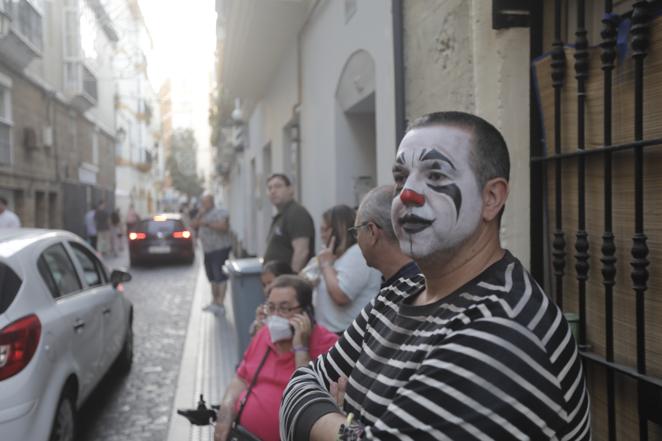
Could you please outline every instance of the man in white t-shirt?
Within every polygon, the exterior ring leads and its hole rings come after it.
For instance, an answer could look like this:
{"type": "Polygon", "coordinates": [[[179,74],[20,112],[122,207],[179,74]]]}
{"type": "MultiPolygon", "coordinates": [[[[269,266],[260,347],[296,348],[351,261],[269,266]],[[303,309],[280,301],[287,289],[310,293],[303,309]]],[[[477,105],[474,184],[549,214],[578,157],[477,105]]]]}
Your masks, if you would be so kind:
{"type": "Polygon", "coordinates": [[[21,224],[20,220],[16,214],[7,208],[8,203],[6,199],[0,196],[0,228],[20,228],[21,224]]]}

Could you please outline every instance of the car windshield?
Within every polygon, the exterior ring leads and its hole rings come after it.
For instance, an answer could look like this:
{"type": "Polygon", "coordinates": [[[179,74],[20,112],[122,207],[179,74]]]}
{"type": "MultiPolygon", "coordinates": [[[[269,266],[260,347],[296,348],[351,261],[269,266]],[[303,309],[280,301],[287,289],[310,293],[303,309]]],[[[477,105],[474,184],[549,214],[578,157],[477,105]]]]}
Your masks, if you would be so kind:
{"type": "Polygon", "coordinates": [[[0,314],[5,312],[14,300],[20,288],[22,281],[12,269],[4,263],[0,262],[0,314]]]}
{"type": "Polygon", "coordinates": [[[151,220],[146,222],[146,225],[143,226],[143,231],[144,231],[150,234],[155,234],[160,232],[169,234],[179,229],[182,229],[180,222],[173,220],[155,221],[151,220]]]}

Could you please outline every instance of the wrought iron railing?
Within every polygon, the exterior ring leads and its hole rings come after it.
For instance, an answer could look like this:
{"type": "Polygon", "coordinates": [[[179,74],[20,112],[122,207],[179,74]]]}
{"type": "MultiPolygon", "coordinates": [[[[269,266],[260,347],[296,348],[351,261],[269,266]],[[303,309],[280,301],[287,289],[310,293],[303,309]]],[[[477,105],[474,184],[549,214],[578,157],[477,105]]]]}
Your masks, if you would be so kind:
{"type": "MultiPolygon", "coordinates": [[[[662,171],[648,166],[643,152],[662,147],[662,137],[644,138],[646,58],[649,54],[651,25],[654,10],[662,6],[660,1],[635,0],[627,17],[614,14],[612,0],[605,0],[599,51],[602,74],[601,102],[602,108],[602,145],[587,146],[587,101],[591,92],[587,90],[591,60],[586,19],[587,1],[549,0],[554,2],[553,40],[548,62],[553,103],[552,146],[546,149],[542,132],[545,119],[541,91],[537,91],[539,109],[533,112],[532,131],[541,134],[532,144],[531,176],[541,174],[546,177],[531,180],[540,184],[532,189],[533,197],[544,201],[549,194],[551,205],[533,204],[532,222],[546,222],[546,213],[554,212],[548,230],[533,226],[532,260],[553,287],[555,300],[565,310],[569,286],[579,315],[578,344],[587,369],[604,369],[604,383],[596,378],[589,382],[593,390],[601,389],[605,396],[606,438],[614,441],[624,430],[618,427],[617,406],[622,399],[617,392],[617,384],[624,376],[636,380],[636,396],[638,433],[621,439],[648,439],[649,433],[662,434],[662,378],[648,374],[645,317],[649,278],[649,252],[646,224],[647,218],[645,174],[661,175],[662,171]],[[622,171],[627,161],[614,162],[616,152],[631,152],[633,165],[632,175],[633,187],[631,244],[629,249],[634,310],[634,340],[636,355],[633,365],[616,356],[614,344],[615,288],[617,281],[618,257],[617,241],[614,218],[614,170],[622,171]],[[630,20],[629,43],[632,60],[633,90],[632,141],[614,143],[614,71],[619,51],[618,27],[625,18],[630,20]],[[604,351],[595,351],[587,337],[587,282],[591,273],[591,253],[600,255],[603,294],[604,321],[591,326],[603,328],[604,336],[604,351]],[[587,228],[587,167],[601,162],[602,178],[602,232],[599,238],[587,228]],[[567,51],[574,51],[574,70],[576,97],[576,118],[571,127],[566,127],[569,113],[565,90],[571,83],[567,57],[567,51]],[[569,49],[563,39],[563,5],[576,4],[574,49],[569,49]],[[566,242],[569,238],[565,232],[575,228],[574,251],[574,272],[569,270],[566,242]],[[566,188],[568,173],[576,169],[576,188],[566,188]],[[577,137],[570,150],[566,136],[572,131],[577,137]],[[571,286],[566,279],[570,272],[576,276],[576,285],[571,286]],[[589,249],[591,240],[600,242],[600,249],[589,249]],[[551,271],[544,271],[544,262],[550,262],[551,271]],[[568,204],[569,194],[576,203],[576,207],[568,204]],[[576,219],[576,225],[568,225],[568,218],[576,219]],[[563,211],[572,211],[572,216],[565,216],[563,211]],[[546,174],[549,167],[554,173],[546,174]]],[[[532,31],[533,39],[542,39],[541,31],[532,31]]],[[[543,23],[541,6],[537,11],[539,24],[543,23]]],[[[660,106],[660,102],[647,102],[648,106],[660,106]]]]}

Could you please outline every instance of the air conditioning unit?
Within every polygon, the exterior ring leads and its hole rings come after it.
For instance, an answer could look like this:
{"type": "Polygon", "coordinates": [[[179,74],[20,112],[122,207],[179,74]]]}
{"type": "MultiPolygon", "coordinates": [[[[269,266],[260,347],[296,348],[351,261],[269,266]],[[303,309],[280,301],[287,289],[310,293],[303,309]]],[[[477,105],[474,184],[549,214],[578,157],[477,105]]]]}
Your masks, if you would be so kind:
{"type": "Polygon", "coordinates": [[[54,142],[53,135],[54,137],[53,131],[53,127],[51,126],[45,126],[42,131],[42,135],[43,143],[44,147],[52,147],[54,142]]]}
{"type": "Polygon", "coordinates": [[[30,150],[38,148],[37,141],[37,135],[35,129],[31,127],[25,127],[23,130],[23,145],[26,149],[30,149],[30,150]]]}

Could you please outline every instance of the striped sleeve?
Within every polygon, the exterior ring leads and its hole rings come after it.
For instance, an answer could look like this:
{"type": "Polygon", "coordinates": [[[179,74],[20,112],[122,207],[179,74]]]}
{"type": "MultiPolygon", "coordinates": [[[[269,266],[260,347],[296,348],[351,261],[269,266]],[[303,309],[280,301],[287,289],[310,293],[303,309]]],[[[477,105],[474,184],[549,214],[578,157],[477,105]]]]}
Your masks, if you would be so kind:
{"type": "Polygon", "coordinates": [[[306,439],[314,421],[325,414],[338,410],[335,401],[329,392],[329,386],[331,382],[335,382],[342,376],[349,377],[359,356],[366,331],[369,317],[375,305],[374,298],[361,312],[332,348],[325,354],[320,355],[307,366],[296,370],[284,392],[280,410],[281,440],[306,439]]]}

